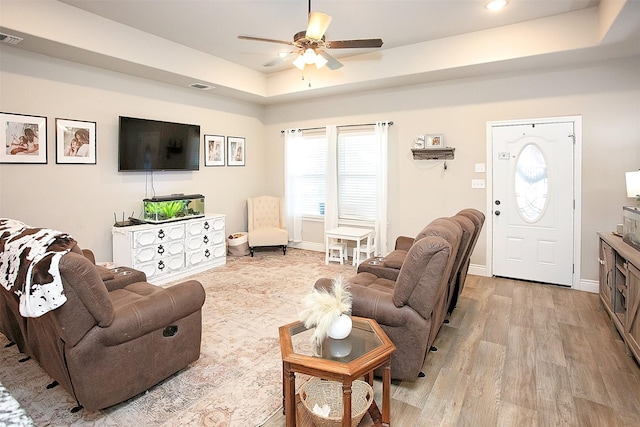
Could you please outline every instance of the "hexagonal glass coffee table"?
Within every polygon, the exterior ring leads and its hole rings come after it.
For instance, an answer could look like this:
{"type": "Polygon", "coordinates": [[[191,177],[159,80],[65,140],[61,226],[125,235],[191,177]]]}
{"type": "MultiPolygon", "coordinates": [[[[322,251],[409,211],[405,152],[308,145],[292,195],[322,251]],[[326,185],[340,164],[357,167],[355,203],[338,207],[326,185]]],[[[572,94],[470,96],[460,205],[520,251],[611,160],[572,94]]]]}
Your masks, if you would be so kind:
{"type": "Polygon", "coordinates": [[[349,336],[343,340],[326,339],[319,347],[311,344],[310,339],[313,329],[308,329],[299,321],[279,327],[279,334],[283,365],[283,393],[286,427],[296,427],[296,411],[295,372],[330,380],[342,382],[344,412],[341,426],[347,427],[351,425],[351,388],[353,381],[363,376],[369,384],[373,386],[373,374],[375,369],[381,368],[383,373],[382,390],[382,414],[374,401],[369,411],[373,419],[381,419],[382,425],[390,426],[390,359],[395,347],[374,319],[352,317],[353,327],[349,336]]]}

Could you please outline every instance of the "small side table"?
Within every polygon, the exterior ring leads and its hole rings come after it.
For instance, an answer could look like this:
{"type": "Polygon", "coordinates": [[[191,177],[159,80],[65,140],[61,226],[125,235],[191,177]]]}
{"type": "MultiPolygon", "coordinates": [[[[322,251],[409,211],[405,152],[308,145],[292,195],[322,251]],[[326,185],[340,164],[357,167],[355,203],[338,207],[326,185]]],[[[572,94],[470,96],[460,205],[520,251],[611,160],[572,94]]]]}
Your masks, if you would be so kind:
{"type": "Polygon", "coordinates": [[[329,257],[329,250],[331,238],[343,241],[348,240],[356,242],[356,251],[353,260],[353,265],[358,266],[360,262],[359,256],[362,243],[365,240],[373,234],[375,230],[353,227],[339,227],[325,232],[325,264],[328,264],[330,260],[337,261],[341,260],[329,257]]]}
{"type": "MultiPolygon", "coordinates": [[[[382,409],[381,418],[383,426],[390,426],[390,359],[395,347],[374,319],[352,317],[353,325],[351,334],[343,340],[334,340],[328,337],[318,349],[309,343],[310,333],[300,321],[279,327],[279,334],[283,365],[283,398],[286,427],[296,427],[296,412],[295,373],[300,373],[342,383],[344,412],[342,422],[342,427],[349,427],[351,423],[351,388],[353,381],[363,376],[369,384],[373,386],[373,373],[375,369],[382,368],[383,372],[382,409]]],[[[380,412],[375,401],[369,410],[376,412],[379,418],[380,412]]]]}

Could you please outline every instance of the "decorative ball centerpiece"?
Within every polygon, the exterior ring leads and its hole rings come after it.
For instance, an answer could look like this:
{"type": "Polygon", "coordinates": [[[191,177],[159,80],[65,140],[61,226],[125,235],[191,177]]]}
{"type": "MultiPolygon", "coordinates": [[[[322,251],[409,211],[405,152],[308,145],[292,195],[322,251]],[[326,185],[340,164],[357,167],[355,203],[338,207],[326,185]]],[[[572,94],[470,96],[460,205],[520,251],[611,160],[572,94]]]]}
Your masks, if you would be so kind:
{"type": "Polygon", "coordinates": [[[341,276],[332,281],[332,286],[330,291],[323,288],[318,289],[314,288],[310,294],[304,297],[303,302],[303,309],[300,314],[300,318],[307,328],[316,327],[311,337],[311,341],[318,345],[328,336],[334,339],[344,339],[350,334],[352,327],[352,321],[350,315],[352,304],[352,296],[348,286],[341,276]]]}

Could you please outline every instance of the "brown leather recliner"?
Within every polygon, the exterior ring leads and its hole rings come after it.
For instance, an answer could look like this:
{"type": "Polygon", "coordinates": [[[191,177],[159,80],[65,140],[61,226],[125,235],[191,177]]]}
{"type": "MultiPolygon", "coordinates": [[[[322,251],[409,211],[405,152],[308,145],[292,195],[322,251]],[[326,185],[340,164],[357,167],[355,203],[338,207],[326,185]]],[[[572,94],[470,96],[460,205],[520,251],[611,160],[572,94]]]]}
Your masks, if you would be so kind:
{"type": "Polygon", "coordinates": [[[447,218],[460,226],[462,231],[461,239],[453,269],[452,269],[449,281],[449,286],[446,307],[447,313],[451,313],[456,304],[452,305],[452,301],[459,291],[459,280],[461,270],[465,264],[468,265],[467,260],[470,254],[469,250],[476,227],[472,221],[465,216],[457,215],[447,218]]]}
{"type": "Polygon", "coordinates": [[[96,410],[122,402],[144,391],[182,369],[199,358],[202,326],[201,309],[205,299],[204,289],[199,282],[191,280],[166,288],[159,287],[143,281],[131,282],[130,276],[134,278],[145,277],[137,274],[108,278],[108,273],[98,268],[76,246],[60,259],[59,268],[67,302],[37,318],[22,318],[19,313],[17,296],[3,288],[0,291],[3,306],[12,308],[10,312],[18,326],[26,323],[25,329],[12,327],[5,316],[0,324],[1,331],[10,339],[22,344],[20,350],[35,359],[49,375],[59,383],[87,410],[96,410]],[[110,283],[110,291],[105,284],[110,283]]]}
{"type": "Polygon", "coordinates": [[[472,208],[468,208],[460,211],[454,216],[459,217],[465,217],[474,223],[474,231],[472,235],[465,256],[464,254],[463,262],[456,277],[453,291],[449,303],[448,312],[451,313],[454,309],[457,303],[457,301],[464,287],[470,264],[470,259],[483,227],[485,216],[482,212],[472,208]]]}
{"type": "Polygon", "coordinates": [[[452,217],[436,219],[423,228],[415,238],[400,235],[396,240],[396,248],[381,261],[373,258],[364,261],[358,267],[358,272],[369,272],[379,277],[383,277],[395,281],[406,256],[408,250],[414,242],[425,236],[429,227],[444,220],[451,220],[462,228],[462,236],[449,282],[449,288],[447,300],[447,312],[451,313],[457,304],[457,300],[462,290],[469,267],[470,257],[477,241],[484,221],[484,214],[472,208],[462,210],[452,217]]]}
{"type": "MultiPolygon", "coordinates": [[[[352,311],[353,316],[367,317],[375,319],[397,348],[391,359],[391,375],[393,379],[406,380],[415,380],[418,376],[430,347],[444,318],[442,313],[446,302],[448,280],[453,264],[453,257],[459,237],[453,233],[449,233],[454,241],[454,246],[442,237],[434,234],[422,238],[412,245],[401,268],[396,281],[378,277],[373,274],[365,272],[359,273],[348,280],[353,298],[352,311]]],[[[331,279],[324,278],[316,281],[316,287],[331,288],[331,279]]],[[[438,226],[433,226],[432,231],[438,228],[437,233],[448,234],[438,226]]]]}
{"type": "Polygon", "coordinates": [[[427,224],[414,238],[406,236],[398,236],[396,240],[395,247],[393,251],[386,255],[382,261],[380,261],[374,257],[366,260],[358,266],[357,272],[368,272],[380,277],[392,280],[396,280],[406,257],[408,252],[414,243],[427,235],[427,231],[434,221],[440,221],[441,217],[427,224]]]}

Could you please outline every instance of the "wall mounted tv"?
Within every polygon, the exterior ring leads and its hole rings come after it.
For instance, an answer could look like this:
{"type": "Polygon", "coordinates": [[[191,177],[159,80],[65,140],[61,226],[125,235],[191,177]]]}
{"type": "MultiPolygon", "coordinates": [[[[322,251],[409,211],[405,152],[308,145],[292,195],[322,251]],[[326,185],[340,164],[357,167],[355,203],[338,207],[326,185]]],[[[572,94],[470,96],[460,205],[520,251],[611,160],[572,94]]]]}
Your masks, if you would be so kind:
{"type": "Polygon", "coordinates": [[[119,132],[118,171],[188,171],[199,170],[200,136],[200,126],[120,116],[119,125],[119,132]]]}

